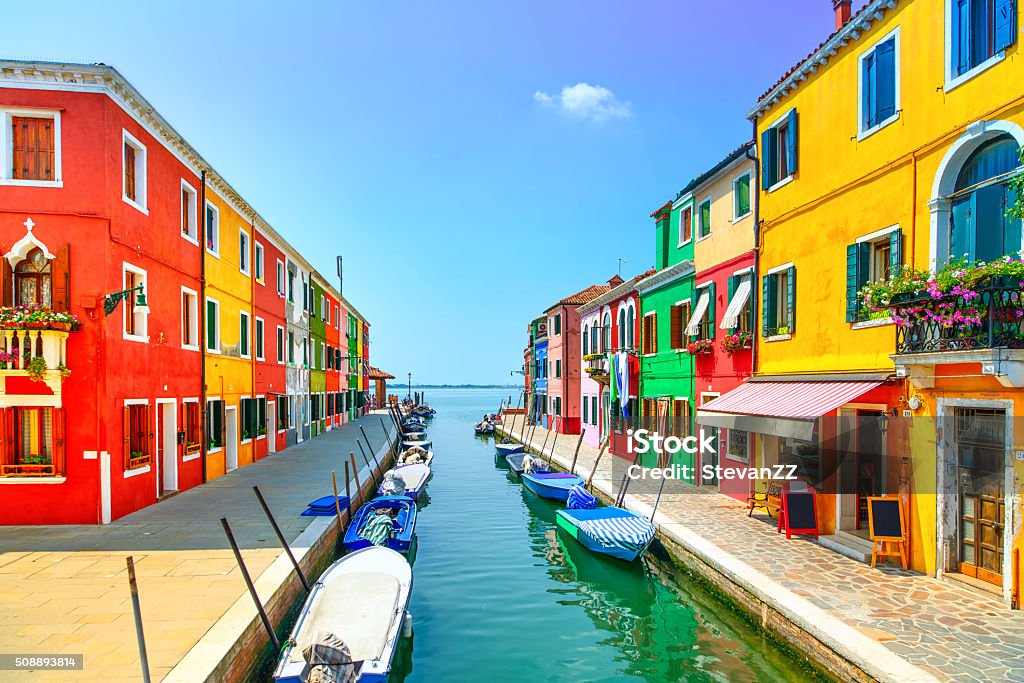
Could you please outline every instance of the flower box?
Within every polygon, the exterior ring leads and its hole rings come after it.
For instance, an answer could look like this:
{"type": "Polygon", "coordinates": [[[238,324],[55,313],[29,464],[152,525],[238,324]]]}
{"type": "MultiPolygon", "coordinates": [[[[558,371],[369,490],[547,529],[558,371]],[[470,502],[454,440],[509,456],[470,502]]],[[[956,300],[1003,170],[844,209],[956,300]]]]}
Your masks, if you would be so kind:
{"type": "Polygon", "coordinates": [[[713,341],[709,339],[700,339],[687,344],[686,351],[692,355],[710,355],[713,351],[713,341]]]}

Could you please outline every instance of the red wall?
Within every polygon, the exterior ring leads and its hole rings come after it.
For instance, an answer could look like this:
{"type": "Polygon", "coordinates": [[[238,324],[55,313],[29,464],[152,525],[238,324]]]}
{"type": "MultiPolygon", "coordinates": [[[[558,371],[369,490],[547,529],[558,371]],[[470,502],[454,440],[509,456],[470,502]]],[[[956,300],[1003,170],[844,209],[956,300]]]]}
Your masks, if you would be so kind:
{"type": "MultiPolygon", "coordinates": [[[[253,278],[255,315],[263,319],[265,331],[264,361],[255,360],[255,394],[264,396],[268,403],[276,401],[277,395],[287,395],[286,378],[286,364],[278,362],[277,327],[283,327],[287,333],[285,306],[285,296],[277,292],[277,262],[287,263],[284,253],[273,244],[269,239],[257,230],[255,239],[264,249],[264,283],[260,284],[253,278]]],[[[287,447],[286,438],[286,430],[279,432],[276,428],[266,437],[275,439],[275,447],[278,452],[287,447]]],[[[256,439],[255,458],[265,457],[269,451],[267,439],[256,439]]],[[[277,418],[275,405],[275,423],[277,418]]]]}

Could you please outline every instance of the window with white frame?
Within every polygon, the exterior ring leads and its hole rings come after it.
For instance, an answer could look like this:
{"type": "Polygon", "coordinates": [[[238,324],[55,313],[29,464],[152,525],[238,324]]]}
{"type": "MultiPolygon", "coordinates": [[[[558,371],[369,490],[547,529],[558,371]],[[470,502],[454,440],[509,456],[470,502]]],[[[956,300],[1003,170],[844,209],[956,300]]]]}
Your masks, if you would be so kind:
{"type": "Polygon", "coordinates": [[[199,344],[198,296],[196,291],[182,287],[181,312],[182,335],[181,339],[182,347],[187,349],[198,350],[199,344]]]}
{"type": "Polygon", "coordinates": [[[281,296],[285,296],[285,267],[283,262],[277,259],[276,264],[276,277],[277,293],[281,296]]]}
{"type": "Polygon", "coordinates": [[[792,178],[797,170],[798,115],[796,109],[792,109],[771,124],[762,132],[761,139],[762,189],[771,190],[792,178]]]}
{"type": "MultiPolygon", "coordinates": [[[[859,238],[855,243],[847,245],[847,322],[856,322],[865,320],[872,316],[868,308],[862,305],[858,293],[866,284],[885,281],[902,266],[902,232],[898,226],[893,226],[859,238]]],[[[888,318],[888,311],[879,313],[880,318],[888,318]]]]}
{"type": "Polygon", "coordinates": [[[250,258],[249,235],[245,230],[239,229],[239,264],[240,272],[247,275],[250,274],[250,258]]]}
{"type": "Polygon", "coordinates": [[[140,292],[137,288],[141,287],[142,294],[148,296],[146,271],[124,262],[123,267],[123,290],[133,290],[122,298],[124,339],[149,342],[148,329],[148,306],[138,306],[137,299],[140,292]]]}
{"type": "Polygon", "coordinates": [[[751,175],[749,170],[733,180],[732,188],[733,204],[733,220],[737,221],[747,216],[751,213],[751,195],[750,191],[751,175]]]}
{"type": "Polygon", "coordinates": [[[899,110],[899,28],[897,27],[859,56],[859,135],[865,137],[897,119],[899,110]]]}
{"type": "Polygon", "coordinates": [[[710,235],[711,231],[711,209],[712,205],[710,196],[699,204],[698,209],[698,225],[697,236],[699,240],[710,235]]]}
{"type": "Polygon", "coordinates": [[[749,432],[736,429],[729,429],[727,435],[727,457],[731,460],[745,463],[749,463],[750,437],[749,432]]]}
{"type": "Polygon", "coordinates": [[[1017,41],[1017,0],[946,0],[947,18],[946,33],[947,49],[946,53],[947,70],[946,89],[952,88],[1001,60],[1005,54],[1005,50],[1017,41]]]}
{"type": "Polygon", "coordinates": [[[334,307],[334,325],[336,329],[340,329],[340,321],[339,308],[336,304],[334,307]]]}
{"type": "Polygon", "coordinates": [[[181,180],[181,232],[182,236],[194,242],[198,243],[197,221],[197,193],[195,189],[184,180],[181,180]]]}
{"type": "Polygon", "coordinates": [[[702,340],[713,339],[715,335],[715,313],[714,309],[715,297],[715,287],[714,282],[708,282],[694,289],[695,303],[692,308],[692,314],[685,330],[686,335],[702,340]]]}
{"type": "Polygon", "coordinates": [[[249,358],[251,354],[250,349],[250,316],[248,312],[244,311],[240,311],[239,328],[239,355],[243,358],[249,358]]]}
{"type": "Polygon", "coordinates": [[[60,186],[62,180],[61,169],[61,157],[60,112],[31,109],[12,109],[0,109],[0,121],[3,125],[3,131],[0,135],[0,184],[25,185],[60,186]]]}
{"type": "Polygon", "coordinates": [[[253,272],[256,279],[260,284],[264,284],[264,250],[262,245],[257,241],[254,246],[254,251],[253,272]]]}
{"type": "Polygon", "coordinates": [[[277,326],[276,330],[277,358],[277,362],[282,365],[285,361],[285,329],[281,326],[277,326]]]}
{"type": "Polygon", "coordinates": [[[678,244],[681,246],[690,242],[692,238],[692,206],[688,205],[680,210],[679,215],[679,239],[678,244]]]}
{"type": "Polygon", "coordinates": [[[264,345],[265,341],[264,336],[264,330],[265,324],[262,318],[256,317],[254,327],[254,342],[255,358],[258,360],[264,360],[264,345]]]}
{"type": "Polygon", "coordinates": [[[207,297],[206,302],[206,314],[205,318],[206,330],[206,347],[208,351],[215,353],[220,353],[221,348],[220,337],[220,314],[219,301],[207,297]]]}
{"type": "Polygon", "coordinates": [[[767,337],[786,335],[792,335],[795,331],[796,287],[796,276],[795,267],[791,265],[772,268],[762,279],[762,336],[767,337]]]}
{"type": "Polygon", "coordinates": [[[146,148],[139,140],[126,131],[123,131],[123,162],[122,166],[123,188],[123,199],[143,212],[147,211],[146,148]]]}
{"type": "Polygon", "coordinates": [[[320,298],[320,314],[322,319],[326,319],[327,314],[327,310],[325,302],[325,297],[321,293],[320,298]]]}
{"type": "Polygon", "coordinates": [[[213,255],[219,257],[219,238],[220,234],[219,227],[219,211],[215,205],[207,200],[205,212],[205,234],[206,250],[213,255]]]}

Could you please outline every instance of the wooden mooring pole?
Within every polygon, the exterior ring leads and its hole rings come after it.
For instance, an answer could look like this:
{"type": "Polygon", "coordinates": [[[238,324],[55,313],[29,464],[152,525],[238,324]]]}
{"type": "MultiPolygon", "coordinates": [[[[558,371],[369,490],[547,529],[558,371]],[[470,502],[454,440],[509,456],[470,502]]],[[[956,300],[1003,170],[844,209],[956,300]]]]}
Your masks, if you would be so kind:
{"type": "MultiPolygon", "coordinates": [[[[299,577],[301,582],[307,593],[310,592],[311,588],[285,537],[257,485],[253,487],[254,492],[270,523],[299,577]]],[[[337,496],[335,493],[335,506],[338,507],[337,496]]]]}
{"type": "Polygon", "coordinates": [[[355,482],[356,494],[359,498],[358,504],[362,502],[362,495],[361,486],[355,459],[354,452],[350,452],[350,460],[353,472],[353,477],[355,482]]]}
{"type": "Polygon", "coordinates": [[[127,556],[126,560],[130,591],[133,609],[142,675],[143,683],[150,683],[150,676],[147,651],[144,634],[140,602],[135,572],[133,556],[127,556]]]}
{"type": "Polygon", "coordinates": [[[575,468],[577,461],[580,449],[584,439],[584,433],[581,431],[580,437],[575,448],[574,455],[569,468],[568,472],[575,475],[575,468]]]}
{"type": "Polygon", "coordinates": [[[260,617],[276,652],[281,651],[281,645],[267,614],[260,600],[227,520],[226,518],[221,518],[221,522],[238,564],[250,594],[258,611],[260,617]]]}
{"type": "MultiPolygon", "coordinates": [[[[339,531],[339,539],[343,536],[344,525],[341,512],[338,493],[337,479],[335,471],[332,470],[332,481],[335,505],[339,531]]],[[[345,463],[346,473],[346,488],[347,490],[348,472],[348,463],[345,463]]]]}

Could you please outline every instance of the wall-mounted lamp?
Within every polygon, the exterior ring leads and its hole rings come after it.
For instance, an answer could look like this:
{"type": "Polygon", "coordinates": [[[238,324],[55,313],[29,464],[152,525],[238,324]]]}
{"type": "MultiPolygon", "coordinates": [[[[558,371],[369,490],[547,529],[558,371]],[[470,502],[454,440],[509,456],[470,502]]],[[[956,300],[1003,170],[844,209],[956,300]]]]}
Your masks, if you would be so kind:
{"type": "Polygon", "coordinates": [[[144,290],[144,284],[118,292],[104,295],[104,310],[106,315],[113,313],[117,308],[121,301],[127,298],[133,292],[137,292],[135,303],[135,308],[147,311],[148,307],[144,290]]]}

